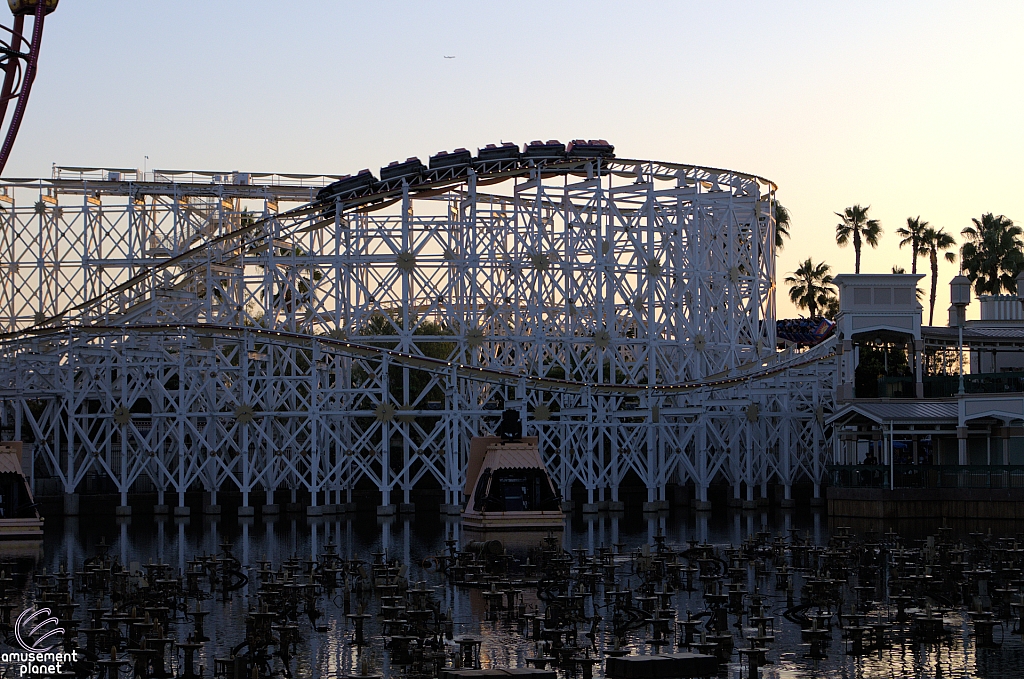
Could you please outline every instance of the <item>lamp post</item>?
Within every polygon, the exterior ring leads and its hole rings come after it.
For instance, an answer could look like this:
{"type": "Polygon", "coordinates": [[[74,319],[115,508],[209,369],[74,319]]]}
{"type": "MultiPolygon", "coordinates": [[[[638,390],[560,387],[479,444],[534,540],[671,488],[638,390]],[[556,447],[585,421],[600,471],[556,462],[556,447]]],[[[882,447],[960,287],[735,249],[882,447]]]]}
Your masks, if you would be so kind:
{"type": "Polygon", "coordinates": [[[965,392],[963,362],[963,330],[966,320],[966,308],[970,302],[970,281],[965,275],[959,274],[950,281],[951,295],[951,301],[955,314],[955,318],[950,320],[956,322],[958,329],[959,376],[958,383],[958,395],[963,395],[965,392]]]}

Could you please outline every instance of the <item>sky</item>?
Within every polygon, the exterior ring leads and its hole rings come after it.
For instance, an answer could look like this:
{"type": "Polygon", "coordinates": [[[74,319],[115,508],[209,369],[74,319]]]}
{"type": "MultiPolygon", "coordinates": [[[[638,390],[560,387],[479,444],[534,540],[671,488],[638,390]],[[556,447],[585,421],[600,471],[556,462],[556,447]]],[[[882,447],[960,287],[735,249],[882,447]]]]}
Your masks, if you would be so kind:
{"type": "MultiPolygon", "coordinates": [[[[792,239],[779,256],[779,317],[796,315],[781,279],[808,257],[831,264],[834,273],[853,272],[854,250],[835,245],[836,213],[853,204],[867,205],[885,230],[879,248],[863,252],[863,272],[889,272],[894,264],[910,269],[910,251],[899,249],[895,231],[914,215],[955,235],[987,211],[1024,223],[1024,2],[685,2],[499,2],[376,2],[314,1],[63,0],[45,24],[39,69],[26,117],[5,174],[9,177],[49,177],[52,163],[63,165],[344,174],[411,156],[508,140],[603,138],[613,143],[619,156],[722,167],[769,177],[792,216],[792,239]]],[[[949,281],[958,265],[940,264],[936,324],[945,323],[949,281]]]]}

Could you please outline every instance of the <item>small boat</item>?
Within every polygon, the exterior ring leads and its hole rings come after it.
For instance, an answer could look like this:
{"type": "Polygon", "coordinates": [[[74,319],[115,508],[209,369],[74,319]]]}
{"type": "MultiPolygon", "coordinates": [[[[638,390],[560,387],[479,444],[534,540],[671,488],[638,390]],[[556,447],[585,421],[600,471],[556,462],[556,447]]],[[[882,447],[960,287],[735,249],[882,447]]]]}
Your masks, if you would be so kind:
{"type": "Polygon", "coordinates": [[[40,515],[22,467],[22,443],[18,441],[1,441],[0,446],[0,552],[4,551],[3,545],[11,541],[42,540],[44,520],[40,515]]]}
{"type": "Polygon", "coordinates": [[[541,458],[536,437],[503,436],[475,437],[471,440],[470,456],[467,472],[466,491],[469,495],[467,505],[462,512],[462,527],[475,538],[483,540],[498,539],[505,543],[520,542],[514,538],[526,535],[542,538],[552,532],[561,532],[564,528],[564,515],[561,508],[561,499],[554,487],[541,458]]]}

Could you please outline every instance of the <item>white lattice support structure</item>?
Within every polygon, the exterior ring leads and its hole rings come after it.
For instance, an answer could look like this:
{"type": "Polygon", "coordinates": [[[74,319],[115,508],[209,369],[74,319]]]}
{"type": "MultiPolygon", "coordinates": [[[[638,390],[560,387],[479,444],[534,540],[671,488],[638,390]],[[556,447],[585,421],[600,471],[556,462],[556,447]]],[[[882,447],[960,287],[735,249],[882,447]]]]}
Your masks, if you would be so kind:
{"type": "Polygon", "coordinates": [[[459,504],[470,437],[491,431],[502,408],[517,408],[566,496],[579,483],[590,502],[619,499],[619,487],[631,472],[646,486],[648,503],[664,502],[667,483],[692,483],[701,502],[717,478],[751,494],[771,481],[822,480],[822,411],[831,411],[831,347],[794,355],[775,352],[773,184],[742,173],[651,161],[589,159],[542,165],[522,162],[382,184],[375,193],[316,203],[315,191],[335,177],[158,173],[148,182],[115,170],[0,185],[5,200],[0,321],[4,326],[0,386],[9,433],[30,438],[37,466],[72,494],[87,477],[106,478],[120,496],[150,488],[183,504],[187,490],[239,490],[246,505],[253,491],[303,488],[314,505],[351,500],[357,483],[376,488],[384,506],[425,484],[441,490],[446,505],[459,504]]]}

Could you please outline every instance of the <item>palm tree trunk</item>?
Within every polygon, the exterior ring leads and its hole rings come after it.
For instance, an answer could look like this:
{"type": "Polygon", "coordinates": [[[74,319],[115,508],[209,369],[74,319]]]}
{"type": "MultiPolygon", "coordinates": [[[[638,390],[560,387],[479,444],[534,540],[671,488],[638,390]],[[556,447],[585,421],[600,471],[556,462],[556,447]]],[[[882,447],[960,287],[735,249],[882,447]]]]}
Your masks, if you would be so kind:
{"type": "Polygon", "coordinates": [[[917,274],[918,247],[917,243],[913,241],[912,246],[912,274],[917,274]]]}
{"type": "Polygon", "coordinates": [[[936,299],[938,269],[937,264],[937,251],[931,248],[930,255],[931,273],[932,275],[930,297],[930,302],[929,325],[933,325],[934,308],[936,299]]]}
{"type": "Polygon", "coordinates": [[[853,243],[855,251],[855,274],[860,274],[861,252],[861,239],[859,230],[855,227],[853,231],[853,243]]]}

